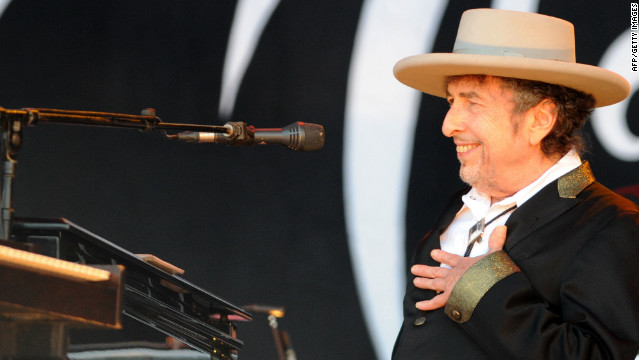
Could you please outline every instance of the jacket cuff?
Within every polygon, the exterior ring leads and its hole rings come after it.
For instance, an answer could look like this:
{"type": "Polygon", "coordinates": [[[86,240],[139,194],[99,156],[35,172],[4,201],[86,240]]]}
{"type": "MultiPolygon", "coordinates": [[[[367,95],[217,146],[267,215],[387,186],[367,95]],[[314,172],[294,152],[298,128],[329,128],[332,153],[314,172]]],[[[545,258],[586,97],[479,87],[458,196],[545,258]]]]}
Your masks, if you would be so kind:
{"type": "Polygon", "coordinates": [[[514,263],[504,251],[500,250],[487,255],[468,269],[458,281],[454,287],[445,308],[445,313],[453,320],[459,323],[464,323],[470,319],[474,310],[481,299],[492,286],[506,277],[516,272],[520,271],[519,267],[514,263]]]}

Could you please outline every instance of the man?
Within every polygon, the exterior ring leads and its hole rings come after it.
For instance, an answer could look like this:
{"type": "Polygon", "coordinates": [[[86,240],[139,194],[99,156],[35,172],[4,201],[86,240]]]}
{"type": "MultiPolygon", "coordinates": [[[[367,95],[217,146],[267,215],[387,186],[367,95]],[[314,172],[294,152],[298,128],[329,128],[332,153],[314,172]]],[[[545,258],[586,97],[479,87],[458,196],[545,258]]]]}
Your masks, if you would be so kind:
{"type": "Polygon", "coordinates": [[[629,85],[623,78],[606,70],[575,62],[573,26],[564,20],[537,14],[479,8],[463,13],[453,53],[416,55],[399,61],[393,72],[401,82],[429,94],[445,97],[451,106],[442,125],[443,134],[453,139],[461,166],[460,177],[472,187],[456,194],[436,225],[417,248],[404,300],[404,321],[394,349],[393,359],[633,359],[638,351],[638,207],[596,182],[587,162],[580,161],[581,137],[575,133],[584,123],[593,108],[622,101],[629,93],[629,85]]]}

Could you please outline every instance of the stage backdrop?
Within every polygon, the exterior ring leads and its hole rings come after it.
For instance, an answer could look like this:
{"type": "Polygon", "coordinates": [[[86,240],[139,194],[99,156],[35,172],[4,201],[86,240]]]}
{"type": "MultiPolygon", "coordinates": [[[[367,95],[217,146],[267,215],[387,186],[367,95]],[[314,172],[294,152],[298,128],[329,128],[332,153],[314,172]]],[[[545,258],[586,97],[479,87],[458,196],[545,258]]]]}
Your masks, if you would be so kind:
{"type": "MultiPolygon", "coordinates": [[[[16,217],[64,217],[133,252],[154,254],[186,270],[186,279],[237,305],[260,304],[286,307],[286,314],[279,325],[288,332],[299,359],[388,359],[401,321],[401,302],[408,254],[434,221],[448,194],[460,187],[454,145],[439,132],[447,106],[443,100],[423,95],[398,83],[392,76],[392,65],[402,57],[425,52],[450,52],[461,13],[468,8],[491,7],[532,11],[561,17],[575,23],[578,62],[608,67],[627,77],[633,87],[630,100],[596,112],[585,130],[592,148],[587,156],[600,182],[637,201],[638,171],[638,73],[632,71],[630,2],[586,0],[557,1],[269,0],[165,0],[16,0],[3,4],[0,22],[0,105],[6,108],[41,107],[136,114],[151,106],[164,122],[222,124],[227,121],[244,121],[259,128],[281,127],[297,120],[325,125],[326,146],[318,152],[295,152],[280,146],[242,148],[166,141],[157,132],[44,124],[27,129],[18,164],[14,198],[16,217]]],[[[257,314],[253,322],[238,324],[239,337],[246,343],[239,359],[251,360],[276,359],[276,352],[265,316],[257,314]]],[[[72,343],[145,340],[162,341],[163,335],[129,320],[122,331],[74,332],[72,343]]]]}

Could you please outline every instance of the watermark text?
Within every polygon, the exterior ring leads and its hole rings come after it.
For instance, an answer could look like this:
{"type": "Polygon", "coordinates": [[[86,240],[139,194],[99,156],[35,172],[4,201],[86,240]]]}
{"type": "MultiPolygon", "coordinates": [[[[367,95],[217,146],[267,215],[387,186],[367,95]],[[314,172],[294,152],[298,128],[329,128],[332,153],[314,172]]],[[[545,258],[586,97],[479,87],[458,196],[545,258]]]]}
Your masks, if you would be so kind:
{"type": "Polygon", "coordinates": [[[630,9],[630,20],[631,32],[630,31],[631,38],[631,69],[634,73],[638,71],[638,36],[639,16],[638,3],[632,1],[630,9]]]}

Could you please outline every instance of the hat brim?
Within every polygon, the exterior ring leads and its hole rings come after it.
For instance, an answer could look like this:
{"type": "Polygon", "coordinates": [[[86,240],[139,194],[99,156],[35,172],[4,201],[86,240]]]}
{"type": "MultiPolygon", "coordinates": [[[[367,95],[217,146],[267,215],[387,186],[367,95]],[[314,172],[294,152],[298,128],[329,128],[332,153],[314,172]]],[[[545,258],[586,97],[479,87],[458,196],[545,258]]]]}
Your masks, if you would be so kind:
{"type": "Polygon", "coordinates": [[[599,67],[583,64],[552,60],[518,57],[487,55],[444,53],[431,53],[412,56],[400,60],[394,67],[393,71],[396,78],[405,85],[435,96],[446,97],[445,80],[447,76],[475,74],[481,74],[539,81],[564,86],[593,95],[596,101],[596,107],[607,106],[624,100],[630,94],[630,86],[626,79],[615,73],[599,67]]]}

